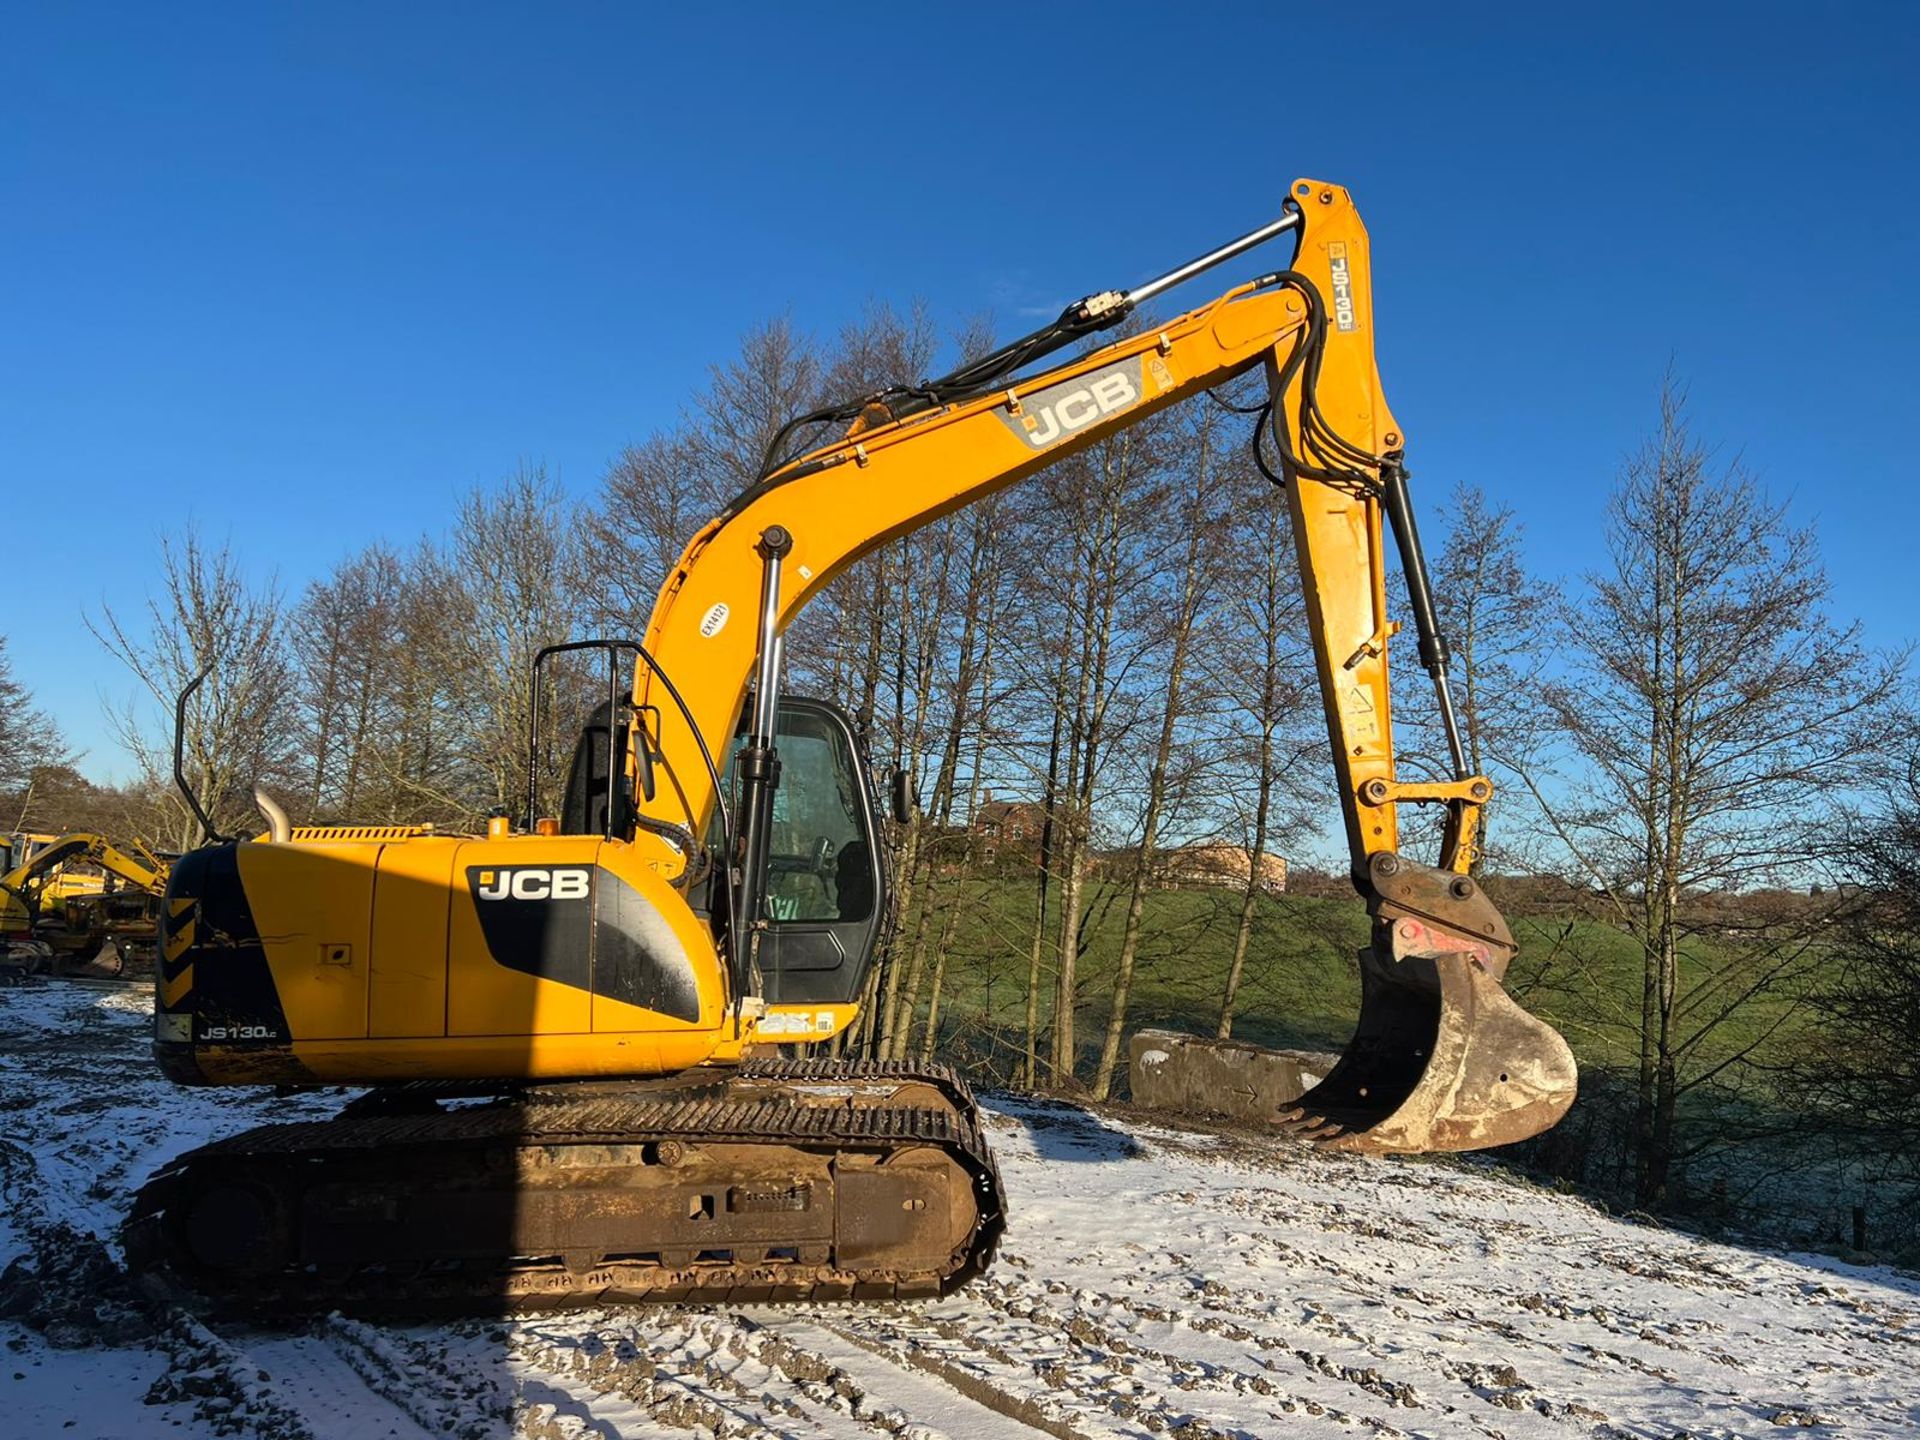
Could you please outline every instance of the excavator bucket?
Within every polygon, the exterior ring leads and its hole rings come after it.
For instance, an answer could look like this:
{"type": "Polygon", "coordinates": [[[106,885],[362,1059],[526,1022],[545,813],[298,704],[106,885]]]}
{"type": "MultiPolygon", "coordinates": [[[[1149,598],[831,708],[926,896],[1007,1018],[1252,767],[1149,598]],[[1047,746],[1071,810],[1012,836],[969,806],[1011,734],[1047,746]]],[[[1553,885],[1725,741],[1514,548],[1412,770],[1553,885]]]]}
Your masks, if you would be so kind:
{"type": "Polygon", "coordinates": [[[1544,1131],[1562,1118],[1576,1095],[1578,1069],[1563,1037],[1515,1003],[1500,983],[1504,965],[1484,942],[1448,933],[1420,919],[1405,917],[1376,927],[1376,942],[1360,953],[1363,999],[1357,1030],[1336,1067],[1281,1117],[1283,1125],[1336,1148],[1376,1153],[1476,1150],[1513,1143],[1544,1131]]]}
{"type": "Polygon", "coordinates": [[[1375,866],[1374,941],[1360,956],[1363,1002],[1355,1033],[1339,1059],[1155,1030],[1136,1034],[1133,1091],[1138,1104],[1218,1115],[1244,1122],[1272,1124],[1333,1148],[1373,1153],[1479,1150],[1512,1143],[1542,1132],[1562,1118],[1576,1096],[1578,1069],[1562,1036],[1516,1004],[1501,984],[1513,947],[1504,923],[1467,877],[1400,863],[1375,866]]]}

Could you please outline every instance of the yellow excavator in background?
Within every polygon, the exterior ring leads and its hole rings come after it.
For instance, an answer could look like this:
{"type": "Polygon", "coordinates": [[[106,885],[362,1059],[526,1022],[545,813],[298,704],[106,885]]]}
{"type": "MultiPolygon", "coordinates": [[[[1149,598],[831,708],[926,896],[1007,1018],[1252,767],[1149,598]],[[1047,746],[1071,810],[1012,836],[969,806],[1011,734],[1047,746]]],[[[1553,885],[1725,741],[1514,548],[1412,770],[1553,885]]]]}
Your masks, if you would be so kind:
{"type": "Polygon", "coordinates": [[[157,930],[157,908],[169,876],[169,865],[138,840],[124,850],[97,834],[76,833],[62,836],[19,835],[5,847],[10,861],[20,857],[0,879],[0,969],[29,974],[52,968],[62,959],[91,957],[109,937],[132,946],[151,945],[157,930]],[[83,873],[82,866],[99,870],[99,875],[83,873]]]}
{"type": "Polygon", "coordinates": [[[774,1059],[778,1047],[830,1042],[855,1019],[888,909],[879,809],[859,734],[832,702],[782,692],[782,636],[808,601],[874,547],[1007,486],[1174,403],[1261,367],[1269,385],[1254,442],[1271,444],[1292,522],[1355,882],[1373,917],[1358,1028],[1339,1065],[1294,1112],[1272,1117],[1324,1142],[1370,1151],[1461,1150],[1508,1143],[1553,1125],[1573,1099],[1576,1071],[1564,1041],[1502,990],[1513,940],[1469,873],[1489,782],[1465,766],[1402,460],[1406,439],[1387,406],[1375,365],[1368,237],[1344,188],[1301,179],[1276,220],[1141,287],[1090,295],[1048,326],[951,373],[796,418],[769,447],[758,480],[692,537],[661,591],[644,634],[551,646],[533,664],[534,715],[547,662],[588,651],[607,664],[607,693],[581,729],[560,813],[466,837],[396,826],[296,829],[263,797],[270,833],[252,842],[217,836],[175,864],[162,920],[154,1050],[166,1073],[184,1084],[370,1086],[334,1119],[256,1129],[180,1157],[144,1187],[126,1231],[129,1259],[192,1289],[253,1307],[528,1307],[626,1299],[887,1298],[943,1294],[987,1264],[1004,1222],[999,1180],[967,1087],[946,1068],[866,1060],[774,1059]],[[1451,742],[1454,778],[1434,783],[1397,778],[1388,692],[1387,531],[1406,571],[1419,647],[1451,742]],[[1038,371],[1037,363],[1115,325],[1172,286],[1271,239],[1291,235],[1294,261],[1169,321],[1038,371]],[[1444,843],[1436,867],[1399,853],[1399,805],[1444,806],[1444,843]],[[785,446],[808,425],[836,427],[829,441],[791,460],[785,446]]]}

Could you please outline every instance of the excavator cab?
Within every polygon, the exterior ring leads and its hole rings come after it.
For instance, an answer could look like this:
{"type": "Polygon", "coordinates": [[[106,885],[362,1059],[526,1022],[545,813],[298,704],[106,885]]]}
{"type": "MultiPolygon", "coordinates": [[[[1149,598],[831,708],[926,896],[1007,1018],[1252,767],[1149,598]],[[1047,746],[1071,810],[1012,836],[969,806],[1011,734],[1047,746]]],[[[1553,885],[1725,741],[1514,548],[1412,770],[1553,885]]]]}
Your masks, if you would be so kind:
{"type": "MultiPolygon", "coordinates": [[[[858,1000],[881,940],[889,888],[870,767],[856,728],[844,710],[821,698],[784,694],[778,701],[774,748],[779,755],[759,885],[765,924],[756,949],[761,997],[770,1005],[850,1005],[858,1000]]],[[[647,799],[654,794],[651,747],[632,742],[647,729],[631,725],[631,703],[610,684],[607,696],[584,716],[569,766],[559,819],[560,834],[632,839],[636,826],[635,788],[647,799]]],[[[719,777],[719,791],[733,803],[716,807],[706,835],[704,859],[688,856],[699,876],[687,890],[690,905],[724,943],[732,912],[723,892],[728,867],[743,862],[740,828],[733,819],[746,811],[740,765],[756,708],[750,696],[719,777]]],[[[541,671],[547,656],[587,649],[614,655],[639,647],[627,641],[586,640],[545,648],[534,663],[533,710],[538,714],[541,671]]],[[[530,739],[530,764],[538,762],[530,739]]]]}
{"type": "MultiPolygon", "coordinates": [[[[781,770],[773,794],[765,892],[768,924],[757,949],[763,997],[771,1004],[850,1004],[859,998],[880,942],[890,888],[866,757],[850,718],[838,707],[822,699],[791,695],[781,698],[775,734],[781,770]]],[[[726,837],[717,814],[706,841],[712,865],[692,897],[696,911],[725,924],[725,906],[715,909],[712,895],[726,862],[726,837]]],[[[723,790],[737,798],[732,813],[739,813],[738,746],[722,772],[723,790]]],[[[744,722],[738,740],[748,738],[744,722]]]]}

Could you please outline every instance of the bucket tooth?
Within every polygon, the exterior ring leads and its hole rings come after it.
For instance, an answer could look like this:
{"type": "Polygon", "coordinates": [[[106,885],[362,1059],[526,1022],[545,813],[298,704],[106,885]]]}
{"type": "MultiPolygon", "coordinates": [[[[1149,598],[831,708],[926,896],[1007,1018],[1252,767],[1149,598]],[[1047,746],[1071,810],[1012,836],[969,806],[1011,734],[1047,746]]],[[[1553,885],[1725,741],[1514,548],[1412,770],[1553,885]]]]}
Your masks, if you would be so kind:
{"type": "Polygon", "coordinates": [[[1304,1117],[1288,1127],[1295,1137],[1303,1140],[1323,1143],[1328,1143],[1345,1133],[1345,1127],[1339,1123],[1318,1115],[1304,1117]]]}

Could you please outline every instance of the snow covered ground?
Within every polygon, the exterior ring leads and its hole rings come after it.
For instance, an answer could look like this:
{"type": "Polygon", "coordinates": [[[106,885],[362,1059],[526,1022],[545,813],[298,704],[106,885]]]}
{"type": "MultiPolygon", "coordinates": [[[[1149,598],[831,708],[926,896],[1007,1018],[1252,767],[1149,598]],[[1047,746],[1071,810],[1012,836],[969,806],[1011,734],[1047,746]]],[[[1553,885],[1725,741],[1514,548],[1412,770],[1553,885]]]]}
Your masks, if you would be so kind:
{"type": "Polygon", "coordinates": [[[0,1434],[27,1436],[493,1437],[740,1436],[848,1437],[1377,1436],[1622,1437],[1920,1434],[1920,1280],[1896,1272],[1716,1244],[1610,1218],[1575,1200],[1526,1188],[1484,1168],[1332,1156],[1280,1140],[1229,1140],[1001,1098],[988,1102],[1013,1218],[998,1264],[966,1294],[934,1304],[602,1311],[514,1322],[394,1328],[323,1315],[293,1334],[217,1326],[132,1305],[109,1258],[129,1193],[161,1159],[213,1136],[338,1103],[174,1090],[146,1060],[147,999],[138,991],[50,981],[0,992],[0,1264],[25,1259],[1,1285],[0,1356],[0,1434]]]}

